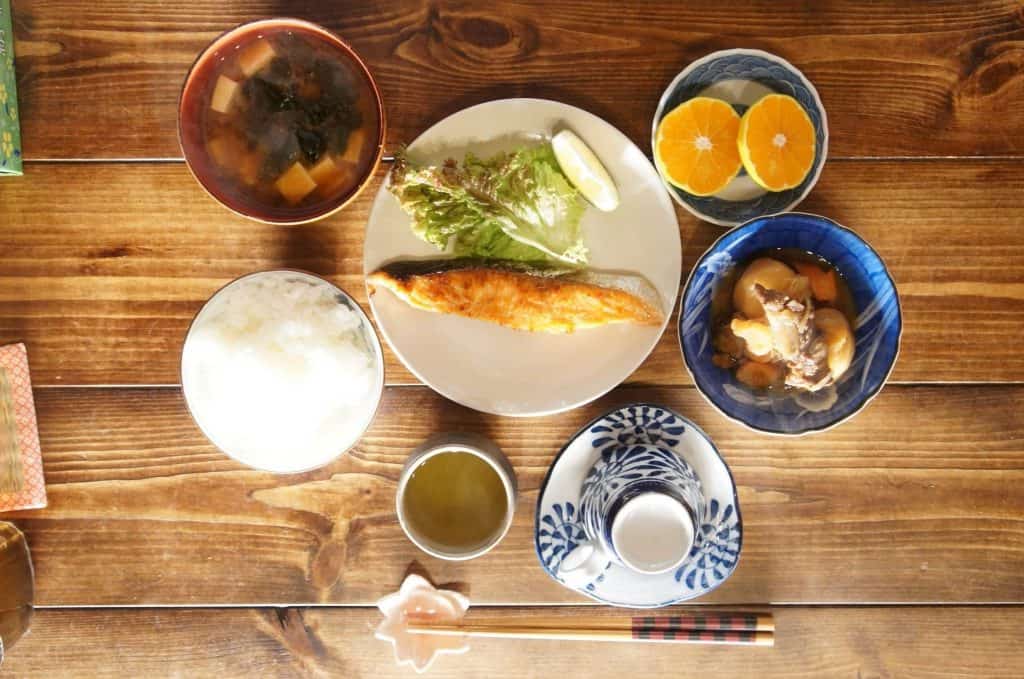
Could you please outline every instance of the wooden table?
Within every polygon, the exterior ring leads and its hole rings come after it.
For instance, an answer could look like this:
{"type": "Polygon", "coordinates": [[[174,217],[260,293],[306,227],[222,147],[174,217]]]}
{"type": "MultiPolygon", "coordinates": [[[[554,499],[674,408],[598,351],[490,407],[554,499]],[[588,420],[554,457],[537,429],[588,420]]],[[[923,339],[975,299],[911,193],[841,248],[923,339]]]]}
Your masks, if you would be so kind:
{"type": "MultiPolygon", "coordinates": [[[[476,677],[620,676],[907,677],[1020,675],[1024,668],[1020,626],[1024,598],[1024,52],[1024,8],[1019,1],[766,3],[577,1],[469,3],[13,0],[26,177],[0,180],[0,342],[25,341],[29,348],[50,499],[47,510],[14,514],[34,552],[39,610],[31,634],[12,652],[1,674],[14,677],[410,676],[392,665],[390,647],[372,638],[376,598],[395,588],[410,568],[459,587],[479,606],[530,606],[580,619],[598,609],[548,579],[536,562],[530,535],[537,489],[555,452],[578,427],[608,407],[640,399],[665,403],[692,418],[714,438],[736,474],[745,521],[744,555],[733,578],[699,605],[773,605],[779,628],[776,649],[741,649],[480,641],[467,656],[441,658],[433,676],[476,677]],[[212,447],[190,421],[177,386],[179,348],[189,319],[216,288],[240,274],[270,267],[298,267],[326,275],[366,302],[360,273],[362,237],[372,191],[340,214],[310,228],[272,228],[237,218],[205,196],[179,159],[174,104],[193,57],[220,31],[243,20],[284,14],[308,18],[338,31],[364,55],[384,90],[391,148],[465,105],[510,96],[544,96],[586,108],[610,121],[646,149],[651,117],[662,89],[685,64],[713,50],[738,46],[766,49],[796,63],[818,87],[830,118],[831,150],[821,181],[802,207],[856,228],[883,256],[900,287],[906,321],[902,355],[887,388],[857,419],[825,434],[794,440],[759,436],[725,420],[701,399],[686,376],[671,328],[647,362],[620,388],[588,408],[531,421],[487,416],[454,405],[422,386],[388,353],[388,383],[380,413],[365,439],[342,460],[314,473],[280,477],[241,468],[212,447]],[[472,563],[445,563],[418,552],[402,535],[392,510],[395,482],[407,452],[430,432],[459,427],[495,438],[514,462],[522,492],[514,527],[499,548],[472,563]]],[[[686,271],[721,231],[678,210],[686,271]]]]}

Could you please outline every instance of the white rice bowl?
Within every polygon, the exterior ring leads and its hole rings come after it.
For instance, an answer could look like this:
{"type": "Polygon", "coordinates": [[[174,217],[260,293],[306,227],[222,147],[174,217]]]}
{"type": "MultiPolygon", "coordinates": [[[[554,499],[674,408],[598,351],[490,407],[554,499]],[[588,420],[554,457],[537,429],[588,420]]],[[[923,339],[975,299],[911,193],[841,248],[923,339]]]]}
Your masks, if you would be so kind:
{"type": "Polygon", "coordinates": [[[325,465],[355,445],[372,420],[383,392],[383,363],[380,344],[366,316],[344,291],[315,276],[295,271],[268,271],[242,277],[217,292],[198,313],[186,338],[182,355],[182,387],[189,410],[204,434],[227,455],[252,468],[281,473],[306,471],[325,465]]]}

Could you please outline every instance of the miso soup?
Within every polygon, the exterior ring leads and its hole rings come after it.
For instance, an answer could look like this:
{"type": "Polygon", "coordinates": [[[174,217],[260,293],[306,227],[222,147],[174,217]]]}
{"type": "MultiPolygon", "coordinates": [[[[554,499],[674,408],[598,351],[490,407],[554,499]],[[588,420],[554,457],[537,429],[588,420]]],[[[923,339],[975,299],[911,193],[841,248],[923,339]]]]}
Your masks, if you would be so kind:
{"type": "Polygon", "coordinates": [[[340,46],[317,32],[291,25],[241,32],[235,41],[222,45],[209,59],[198,65],[195,120],[201,153],[200,181],[228,206],[240,204],[284,219],[335,205],[355,191],[378,158],[381,122],[376,93],[363,67],[340,46]]]}

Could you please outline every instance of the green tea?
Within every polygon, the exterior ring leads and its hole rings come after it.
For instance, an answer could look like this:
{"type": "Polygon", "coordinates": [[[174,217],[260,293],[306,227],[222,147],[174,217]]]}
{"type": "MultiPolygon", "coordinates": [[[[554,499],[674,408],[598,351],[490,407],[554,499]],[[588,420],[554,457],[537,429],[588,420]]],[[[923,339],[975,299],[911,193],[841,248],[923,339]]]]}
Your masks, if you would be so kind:
{"type": "Polygon", "coordinates": [[[501,530],[509,508],[505,487],[499,474],[488,462],[474,454],[460,451],[445,451],[430,457],[416,468],[407,483],[403,497],[403,513],[409,529],[423,542],[440,551],[470,552],[487,547],[501,530]]]}

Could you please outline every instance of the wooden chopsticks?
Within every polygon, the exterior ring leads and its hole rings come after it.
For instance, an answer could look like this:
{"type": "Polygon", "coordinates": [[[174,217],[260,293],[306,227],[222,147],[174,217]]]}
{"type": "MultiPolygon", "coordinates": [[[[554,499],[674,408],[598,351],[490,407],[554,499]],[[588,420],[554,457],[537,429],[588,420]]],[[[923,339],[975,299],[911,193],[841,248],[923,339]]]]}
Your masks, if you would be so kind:
{"type": "Polygon", "coordinates": [[[642,616],[601,618],[582,626],[566,626],[563,618],[536,618],[527,623],[505,624],[498,622],[464,623],[460,625],[442,625],[410,623],[408,628],[410,633],[499,638],[634,642],[774,646],[774,622],[771,614],[736,613],[708,613],[665,616],[642,616]]]}

